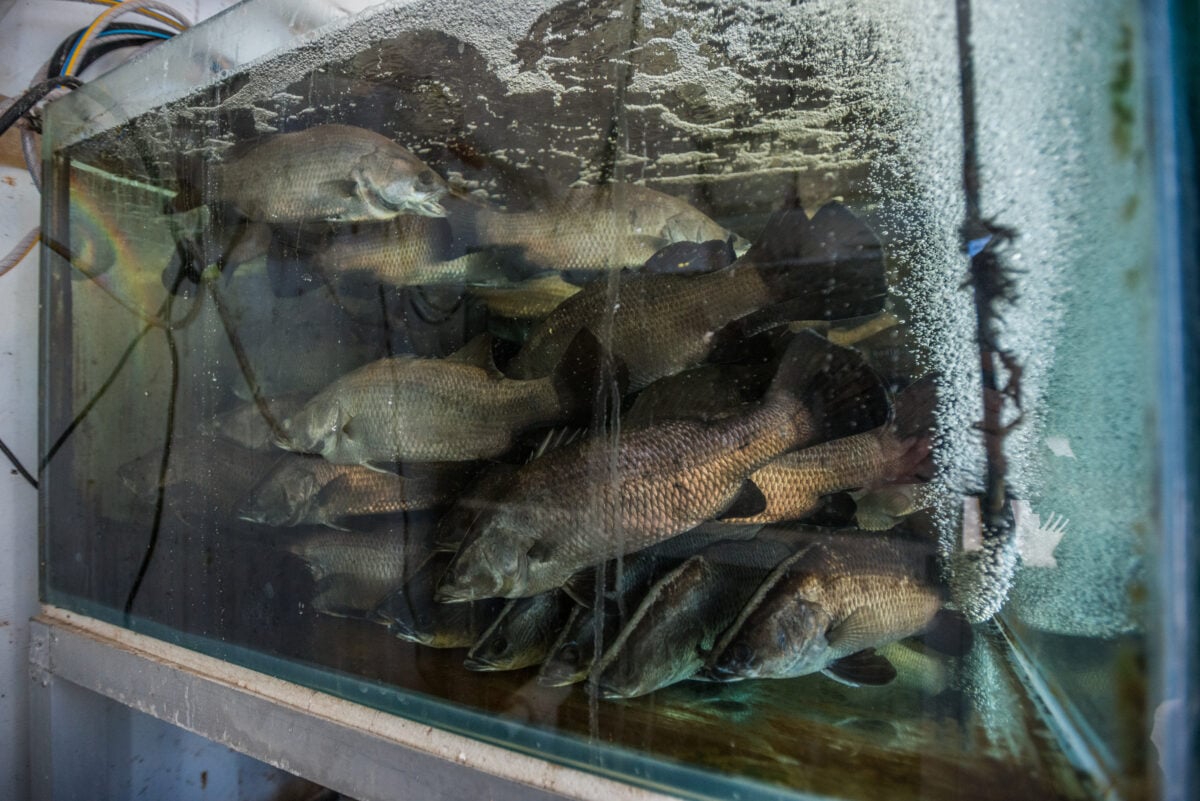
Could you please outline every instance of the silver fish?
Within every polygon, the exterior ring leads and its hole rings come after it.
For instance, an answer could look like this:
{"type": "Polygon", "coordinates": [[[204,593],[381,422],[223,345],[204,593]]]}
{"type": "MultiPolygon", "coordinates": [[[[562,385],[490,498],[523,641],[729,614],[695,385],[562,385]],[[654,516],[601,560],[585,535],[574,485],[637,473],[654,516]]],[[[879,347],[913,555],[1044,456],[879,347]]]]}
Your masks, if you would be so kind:
{"type": "Polygon", "coordinates": [[[535,425],[553,425],[588,407],[593,396],[587,377],[594,372],[600,350],[596,339],[586,332],[577,339],[553,376],[526,381],[507,379],[497,371],[452,359],[388,358],[368,364],[334,382],[282,424],[287,437],[276,442],[288,450],[320,454],[336,464],[359,464],[386,470],[396,462],[467,461],[497,456],[512,448],[515,435],[535,425]]]}
{"type": "Polygon", "coordinates": [[[439,201],[449,191],[445,181],[404,147],[373,131],[346,125],[322,125],[298,132],[273,135],[265,139],[233,148],[224,161],[213,168],[214,199],[230,203],[251,220],[274,223],[314,221],[352,221],[391,218],[404,213],[442,218],[446,213],[439,201]]]}
{"type": "Polygon", "coordinates": [[[364,516],[430,509],[449,502],[462,480],[460,471],[407,466],[402,474],[377,471],[355,465],[337,465],[323,459],[286,453],[238,506],[237,513],[240,519],[273,526],[321,525],[333,528],[346,528],[350,519],[364,516]]]}
{"type": "Polygon", "coordinates": [[[432,521],[408,523],[389,522],[366,531],[331,531],[327,529],[312,530],[282,546],[303,560],[316,583],[312,604],[314,609],[323,614],[346,617],[368,617],[380,602],[404,582],[430,553],[430,538],[420,532],[419,526],[431,529],[432,521]]]}
{"type": "Polygon", "coordinates": [[[507,213],[484,208],[476,212],[474,221],[476,245],[482,248],[508,248],[516,251],[525,265],[532,270],[599,271],[640,267],[664,246],[678,242],[735,241],[735,247],[744,250],[750,245],[683,200],[645,187],[627,183],[572,188],[542,209],[527,212],[507,213]]]}

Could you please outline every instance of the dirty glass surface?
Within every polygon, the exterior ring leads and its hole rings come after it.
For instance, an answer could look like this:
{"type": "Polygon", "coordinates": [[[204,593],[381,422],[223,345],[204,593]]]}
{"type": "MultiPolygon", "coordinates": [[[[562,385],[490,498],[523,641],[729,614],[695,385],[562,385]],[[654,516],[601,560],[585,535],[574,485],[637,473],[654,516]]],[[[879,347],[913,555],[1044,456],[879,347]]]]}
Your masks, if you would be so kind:
{"type": "Polygon", "coordinates": [[[1033,4],[970,3],[968,38],[954,4],[927,2],[459,2],[375,6],[353,17],[317,3],[298,17],[275,2],[246,3],[56,105],[46,123],[44,598],[392,712],[691,797],[1089,798],[1111,787],[1133,799],[1152,793],[1147,640],[1153,593],[1154,260],[1136,5],[1114,1],[1086,16],[1033,4]],[[239,47],[256,19],[287,44],[239,47]],[[161,72],[165,80],[140,100],[123,91],[161,72]]]}

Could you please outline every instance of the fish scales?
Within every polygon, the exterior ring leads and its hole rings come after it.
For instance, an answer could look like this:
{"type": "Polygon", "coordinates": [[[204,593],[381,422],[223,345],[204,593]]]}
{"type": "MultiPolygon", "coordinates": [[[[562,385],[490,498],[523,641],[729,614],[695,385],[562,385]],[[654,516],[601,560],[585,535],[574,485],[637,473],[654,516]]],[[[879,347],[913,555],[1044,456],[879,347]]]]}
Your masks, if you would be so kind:
{"type": "Polygon", "coordinates": [[[391,218],[405,212],[444,217],[444,211],[436,201],[447,193],[446,183],[406,148],[379,134],[365,129],[340,125],[324,125],[297,132],[273,135],[262,141],[236,147],[212,170],[218,200],[228,201],[249,219],[275,223],[314,220],[348,221],[391,218]]]}
{"type": "Polygon", "coordinates": [[[519,248],[524,261],[535,267],[558,270],[607,270],[640,266],[664,246],[673,242],[729,239],[730,232],[681,199],[640,186],[622,184],[572,188],[544,210],[508,213],[482,209],[475,218],[476,232],[480,246],[509,246],[519,248]]]}
{"type": "Polygon", "coordinates": [[[873,418],[887,409],[878,380],[857,356],[812,334],[800,334],[791,342],[764,402],[741,414],[709,422],[676,419],[624,432],[614,447],[606,438],[592,438],[552,452],[516,471],[495,512],[481,519],[462,544],[440,592],[441,600],[467,600],[474,597],[520,597],[560,586],[578,570],[673,537],[720,515],[738,497],[749,474],[779,455],[811,440],[823,431],[801,398],[820,404],[828,413],[858,417],[861,410],[873,418]]]}
{"type": "Polygon", "coordinates": [[[547,374],[562,355],[573,333],[583,328],[604,330],[611,313],[612,351],[628,367],[631,389],[640,389],[659,379],[701,362],[708,354],[712,332],[770,303],[770,291],[753,269],[737,267],[709,274],[689,276],[659,275],[632,275],[622,279],[614,296],[605,283],[590,284],[556,308],[533,332],[510,364],[509,371],[514,377],[529,378],[547,374]]]}
{"type": "Polygon", "coordinates": [[[516,378],[546,375],[577,331],[584,328],[607,334],[610,350],[628,369],[631,389],[640,389],[657,379],[677,373],[703,361],[717,343],[718,333],[732,333],[731,324],[744,323],[751,330],[789,319],[825,320],[868,315],[882,310],[887,288],[881,246],[875,234],[840,204],[829,203],[810,220],[799,208],[774,214],[757,244],[727,268],[696,274],[623,273],[613,288],[606,282],[592,283],[560,306],[536,327],[508,367],[516,378]]]}
{"type": "Polygon", "coordinates": [[[445,283],[451,283],[465,276],[453,274],[447,267],[446,259],[450,251],[445,220],[413,215],[402,215],[386,224],[358,230],[351,236],[338,236],[313,258],[313,267],[327,275],[349,272],[365,272],[385,283],[398,286],[445,283]]]}
{"type": "Polygon", "coordinates": [[[324,459],[288,454],[278,460],[273,468],[251,491],[239,509],[239,517],[268,525],[293,526],[307,524],[317,524],[335,527],[348,518],[429,509],[448,501],[458,483],[453,476],[422,469],[417,475],[377,471],[357,465],[337,465],[324,459]]]}
{"type": "Polygon", "coordinates": [[[711,670],[720,677],[791,677],[824,670],[845,657],[925,631],[945,604],[946,594],[933,572],[933,552],[928,545],[892,538],[864,535],[855,537],[815,538],[811,545],[780,566],[767,577],[714,648],[711,670]],[[811,627],[801,635],[803,625],[811,627]]]}
{"type": "Polygon", "coordinates": [[[514,433],[535,423],[556,421],[561,415],[561,401],[551,380],[510,381],[474,366],[450,361],[396,357],[373,362],[343,377],[315,397],[299,414],[284,423],[290,437],[301,436],[300,448],[305,448],[303,433],[334,441],[321,452],[335,463],[367,463],[371,461],[461,461],[498,455],[510,447],[514,433]]]}

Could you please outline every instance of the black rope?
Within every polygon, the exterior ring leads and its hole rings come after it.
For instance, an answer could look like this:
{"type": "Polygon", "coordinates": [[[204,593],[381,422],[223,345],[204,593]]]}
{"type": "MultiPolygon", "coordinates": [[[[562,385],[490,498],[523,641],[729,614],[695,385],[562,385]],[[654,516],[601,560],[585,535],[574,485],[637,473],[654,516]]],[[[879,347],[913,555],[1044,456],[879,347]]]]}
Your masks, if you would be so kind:
{"type": "Polygon", "coordinates": [[[43,99],[52,91],[60,86],[65,86],[72,89],[77,88],[83,84],[79,79],[69,76],[58,76],[40,81],[32,86],[6,109],[0,116],[0,134],[4,133],[16,123],[19,119],[27,114],[43,99]]]}
{"type": "Polygon", "coordinates": [[[17,472],[36,490],[39,485],[37,479],[27,470],[19,459],[9,447],[0,438],[0,451],[7,457],[14,467],[17,472]]]}

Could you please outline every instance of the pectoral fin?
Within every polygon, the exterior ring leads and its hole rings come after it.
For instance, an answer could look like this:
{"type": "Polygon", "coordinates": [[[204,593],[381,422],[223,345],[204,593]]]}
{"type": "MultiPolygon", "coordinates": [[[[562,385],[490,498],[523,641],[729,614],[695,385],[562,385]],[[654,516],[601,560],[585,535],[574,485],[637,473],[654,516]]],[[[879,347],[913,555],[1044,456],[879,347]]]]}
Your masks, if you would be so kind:
{"type": "Polygon", "coordinates": [[[897,674],[894,666],[884,657],[871,649],[866,649],[834,662],[822,671],[828,677],[852,687],[885,685],[894,680],[897,674]]]}
{"type": "Polygon", "coordinates": [[[747,480],[743,484],[738,494],[733,501],[721,514],[717,519],[722,520],[736,519],[753,517],[766,511],[767,501],[761,490],[753,481],[747,480]]]}

